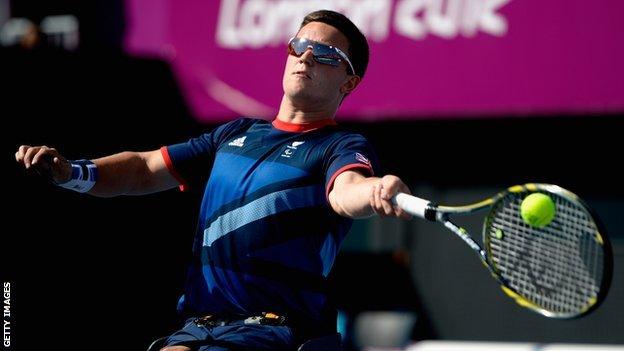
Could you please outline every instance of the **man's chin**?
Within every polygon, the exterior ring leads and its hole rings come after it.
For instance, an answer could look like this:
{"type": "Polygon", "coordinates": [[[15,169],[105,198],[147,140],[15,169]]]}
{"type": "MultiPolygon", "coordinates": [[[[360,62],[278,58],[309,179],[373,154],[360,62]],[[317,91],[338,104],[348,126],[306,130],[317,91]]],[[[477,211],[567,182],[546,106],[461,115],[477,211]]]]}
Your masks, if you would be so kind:
{"type": "Polygon", "coordinates": [[[292,89],[286,93],[290,100],[294,102],[305,102],[313,100],[316,100],[314,96],[309,89],[305,89],[301,87],[297,89],[292,89]]]}

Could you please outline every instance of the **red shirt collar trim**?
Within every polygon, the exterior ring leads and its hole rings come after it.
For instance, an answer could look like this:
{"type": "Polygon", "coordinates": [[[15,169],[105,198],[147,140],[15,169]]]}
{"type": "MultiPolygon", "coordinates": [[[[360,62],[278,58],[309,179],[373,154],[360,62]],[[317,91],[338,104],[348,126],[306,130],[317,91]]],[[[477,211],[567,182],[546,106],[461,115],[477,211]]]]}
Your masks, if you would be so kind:
{"type": "Polygon", "coordinates": [[[325,119],[313,122],[307,123],[301,123],[303,124],[286,122],[280,120],[276,118],[272,123],[275,128],[283,131],[292,132],[305,132],[323,127],[329,125],[335,125],[337,124],[334,119],[325,119]]]}

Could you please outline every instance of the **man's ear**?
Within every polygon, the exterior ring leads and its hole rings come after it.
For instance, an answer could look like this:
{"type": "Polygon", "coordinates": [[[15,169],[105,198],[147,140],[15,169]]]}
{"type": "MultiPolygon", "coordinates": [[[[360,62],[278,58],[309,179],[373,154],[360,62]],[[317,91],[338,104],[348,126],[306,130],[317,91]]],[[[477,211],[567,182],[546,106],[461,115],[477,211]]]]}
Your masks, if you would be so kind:
{"type": "Polygon", "coordinates": [[[358,86],[361,81],[360,77],[356,75],[349,75],[347,80],[346,81],[340,88],[340,92],[344,94],[348,94],[352,92],[358,86]]]}

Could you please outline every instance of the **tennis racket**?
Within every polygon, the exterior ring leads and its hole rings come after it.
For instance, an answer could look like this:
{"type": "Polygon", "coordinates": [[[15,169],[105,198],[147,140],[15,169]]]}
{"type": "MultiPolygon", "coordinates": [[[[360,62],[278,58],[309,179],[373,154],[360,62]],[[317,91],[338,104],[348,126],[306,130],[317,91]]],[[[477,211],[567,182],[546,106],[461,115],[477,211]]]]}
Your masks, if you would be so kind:
{"type": "Polygon", "coordinates": [[[473,249],[494,278],[500,283],[503,291],[521,306],[548,317],[564,319],[583,316],[597,308],[606,296],[611,280],[613,262],[612,249],[605,231],[594,212],[575,194],[556,185],[544,184],[526,184],[511,187],[483,201],[470,205],[453,207],[449,206],[439,206],[427,200],[401,193],[392,198],[393,203],[412,215],[442,224],[454,233],[473,249]],[[519,210],[524,198],[535,192],[546,194],[554,201],[556,210],[553,220],[544,227],[534,227],[524,222],[519,210]],[[463,228],[452,222],[451,217],[489,210],[483,223],[482,246],[463,228]]]}

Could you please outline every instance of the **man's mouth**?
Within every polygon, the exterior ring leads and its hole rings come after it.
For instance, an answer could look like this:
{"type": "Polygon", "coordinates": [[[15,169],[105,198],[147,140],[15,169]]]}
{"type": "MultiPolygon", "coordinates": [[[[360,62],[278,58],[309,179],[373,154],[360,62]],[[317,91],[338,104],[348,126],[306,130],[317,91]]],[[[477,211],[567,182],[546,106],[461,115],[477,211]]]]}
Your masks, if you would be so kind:
{"type": "Polygon", "coordinates": [[[293,74],[297,76],[303,77],[304,78],[311,79],[311,77],[304,71],[295,71],[293,74]]]}

